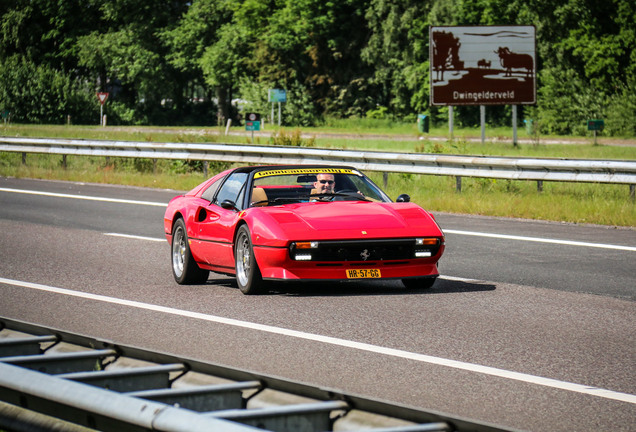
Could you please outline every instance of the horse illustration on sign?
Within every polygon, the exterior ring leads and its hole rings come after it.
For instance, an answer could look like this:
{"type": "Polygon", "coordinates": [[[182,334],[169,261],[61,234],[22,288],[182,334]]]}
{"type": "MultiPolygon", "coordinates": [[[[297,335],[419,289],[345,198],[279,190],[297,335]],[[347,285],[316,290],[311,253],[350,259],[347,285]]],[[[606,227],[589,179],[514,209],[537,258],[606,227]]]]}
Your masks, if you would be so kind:
{"type": "Polygon", "coordinates": [[[431,104],[438,105],[532,104],[536,102],[536,79],[535,26],[477,26],[469,27],[449,26],[447,27],[430,27],[430,64],[431,104]]]}

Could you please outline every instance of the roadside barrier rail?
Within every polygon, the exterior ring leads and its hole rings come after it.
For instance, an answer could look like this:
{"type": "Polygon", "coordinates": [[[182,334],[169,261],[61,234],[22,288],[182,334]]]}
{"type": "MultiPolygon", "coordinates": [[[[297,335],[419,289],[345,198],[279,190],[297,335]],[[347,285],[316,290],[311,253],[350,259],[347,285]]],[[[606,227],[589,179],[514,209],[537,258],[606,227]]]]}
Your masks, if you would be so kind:
{"type": "Polygon", "coordinates": [[[239,432],[256,431],[297,432],[363,430],[369,432],[465,431],[496,432],[505,430],[497,426],[345,393],[334,389],[319,388],[285,379],[113,343],[17,320],[0,317],[0,430],[61,430],[77,432],[97,429],[103,431],[137,431],[192,432],[215,431],[239,432]],[[347,420],[355,412],[354,417],[366,416],[363,422],[347,420]]]}
{"type": "Polygon", "coordinates": [[[544,181],[603,183],[630,185],[630,195],[633,200],[636,186],[636,161],[624,160],[552,159],[476,156],[325,149],[301,147],[246,145],[215,143],[165,143],[64,139],[0,137],[0,151],[23,153],[23,162],[27,153],[45,153],[49,154],[162,159],[172,159],[233,162],[261,164],[290,164],[333,163],[353,165],[362,170],[389,173],[404,173],[449,176],[458,178],[457,187],[461,191],[461,177],[468,177],[537,181],[540,191],[544,181]]]}

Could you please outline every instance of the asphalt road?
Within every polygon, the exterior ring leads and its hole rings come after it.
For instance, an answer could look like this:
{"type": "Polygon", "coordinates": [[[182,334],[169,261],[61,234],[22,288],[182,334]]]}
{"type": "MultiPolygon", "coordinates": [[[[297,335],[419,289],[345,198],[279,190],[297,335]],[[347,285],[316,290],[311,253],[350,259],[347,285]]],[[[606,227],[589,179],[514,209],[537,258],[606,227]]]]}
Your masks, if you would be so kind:
{"type": "Polygon", "coordinates": [[[265,296],[242,296],[231,278],[213,275],[206,285],[183,287],[173,282],[169,264],[169,247],[163,238],[162,218],[165,204],[176,192],[136,188],[0,178],[0,315],[110,340],[256,371],[518,429],[542,431],[636,430],[636,230],[441,214],[436,216],[447,235],[447,249],[440,266],[442,276],[431,291],[406,292],[398,282],[282,284],[265,296]]]}

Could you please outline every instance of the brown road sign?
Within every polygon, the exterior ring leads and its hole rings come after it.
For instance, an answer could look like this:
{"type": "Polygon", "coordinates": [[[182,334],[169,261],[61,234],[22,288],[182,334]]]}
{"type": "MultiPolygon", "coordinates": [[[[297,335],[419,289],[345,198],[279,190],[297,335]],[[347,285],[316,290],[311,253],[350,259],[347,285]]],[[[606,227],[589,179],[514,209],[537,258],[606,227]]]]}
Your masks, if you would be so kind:
{"type": "Polygon", "coordinates": [[[444,27],[429,27],[431,101],[431,105],[503,105],[536,104],[536,39],[534,26],[448,26],[444,27]]]}

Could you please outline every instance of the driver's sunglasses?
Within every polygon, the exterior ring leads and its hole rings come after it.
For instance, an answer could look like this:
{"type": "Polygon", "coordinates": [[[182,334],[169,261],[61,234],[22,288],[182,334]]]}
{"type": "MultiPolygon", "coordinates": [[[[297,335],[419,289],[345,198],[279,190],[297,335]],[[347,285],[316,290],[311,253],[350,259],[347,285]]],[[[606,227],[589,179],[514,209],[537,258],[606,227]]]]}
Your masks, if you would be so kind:
{"type": "Polygon", "coordinates": [[[320,180],[318,181],[322,184],[333,184],[336,182],[333,180],[320,180]]]}

